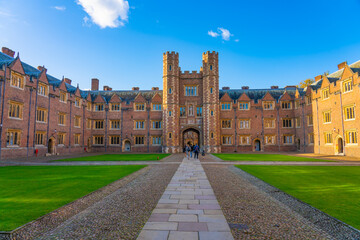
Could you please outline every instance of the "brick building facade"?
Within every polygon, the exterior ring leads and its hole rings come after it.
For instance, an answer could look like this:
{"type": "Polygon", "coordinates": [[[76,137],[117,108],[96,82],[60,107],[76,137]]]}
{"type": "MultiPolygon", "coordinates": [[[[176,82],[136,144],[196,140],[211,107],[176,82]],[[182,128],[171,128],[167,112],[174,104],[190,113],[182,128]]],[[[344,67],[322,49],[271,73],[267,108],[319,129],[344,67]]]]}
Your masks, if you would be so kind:
{"type": "Polygon", "coordinates": [[[163,91],[154,86],[151,90],[140,90],[136,87],[129,91],[117,91],[106,85],[100,92],[98,79],[92,79],[91,90],[83,90],[73,86],[68,78],[58,79],[48,74],[45,67],[35,68],[21,61],[11,49],[3,48],[0,54],[0,125],[0,152],[2,158],[34,156],[36,152],[40,155],[51,154],[67,154],[86,151],[97,152],[181,152],[186,143],[198,144],[208,152],[281,151],[294,151],[333,154],[359,155],[360,151],[357,142],[357,131],[359,122],[354,120],[356,115],[356,96],[359,96],[359,63],[339,65],[339,71],[330,75],[317,77],[316,83],[303,90],[291,85],[281,89],[274,85],[269,89],[250,89],[246,87],[236,90],[225,87],[219,90],[218,52],[203,52],[203,64],[199,72],[180,71],[178,52],[167,52],[163,54],[163,91]],[[330,111],[332,121],[324,122],[323,117],[330,111]]]}

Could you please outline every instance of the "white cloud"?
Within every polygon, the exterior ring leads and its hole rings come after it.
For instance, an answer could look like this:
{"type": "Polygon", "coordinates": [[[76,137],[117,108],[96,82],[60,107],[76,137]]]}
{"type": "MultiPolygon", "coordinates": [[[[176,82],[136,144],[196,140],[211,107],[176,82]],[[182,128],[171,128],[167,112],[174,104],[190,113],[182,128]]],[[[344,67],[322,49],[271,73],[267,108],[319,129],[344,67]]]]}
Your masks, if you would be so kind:
{"type": "Polygon", "coordinates": [[[229,41],[231,36],[233,36],[233,34],[231,34],[229,30],[222,28],[218,28],[218,31],[221,32],[221,36],[223,40],[228,41],[229,41]]]}
{"type": "Polygon", "coordinates": [[[217,32],[211,31],[213,30],[208,31],[208,35],[212,36],[210,37],[215,37],[215,38],[219,36],[221,36],[222,39],[226,41],[228,41],[231,39],[229,38],[235,35],[231,34],[229,30],[224,28],[220,28],[220,26],[217,30],[217,32]]]}
{"type": "Polygon", "coordinates": [[[238,42],[239,42],[239,39],[236,39],[233,41],[238,42]]]}
{"type": "Polygon", "coordinates": [[[60,11],[65,11],[66,9],[66,7],[64,6],[54,6],[53,8],[60,11]]]}
{"type": "Polygon", "coordinates": [[[210,35],[212,37],[218,37],[219,35],[219,33],[213,32],[211,29],[209,32],[208,30],[208,35],[210,35]]]}
{"type": "MultiPolygon", "coordinates": [[[[128,1],[122,0],[77,0],[77,3],[83,7],[84,11],[88,13],[92,21],[96,24],[102,28],[110,27],[111,28],[115,28],[120,26],[124,26],[128,19],[129,9],[129,5],[128,1]]],[[[85,23],[85,17],[84,20],[85,24],[87,21],[85,23]]]]}

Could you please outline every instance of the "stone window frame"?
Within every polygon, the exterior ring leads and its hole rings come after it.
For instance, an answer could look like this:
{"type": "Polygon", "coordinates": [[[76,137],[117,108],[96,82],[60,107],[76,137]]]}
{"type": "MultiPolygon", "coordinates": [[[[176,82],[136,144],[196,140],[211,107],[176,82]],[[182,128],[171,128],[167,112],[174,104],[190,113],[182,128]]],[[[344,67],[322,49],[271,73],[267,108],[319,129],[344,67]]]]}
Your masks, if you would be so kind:
{"type": "Polygon", "coordinates": [[[98,146],[103,146],[105,142],[104,139],[104,135],[93,135],[93,145],[98,146]]]}
{"type": "Polygon", "coordinates": [[[238,103],[238,107],[239,111],[249,111],[250,109],[250,105],[251,107],[250,102],[251,101],[239,101],[238,103]],[[245,103],[247,107],[248,108],[242,108],[239,106],[243,105],[243,107],[245,103]]]}
{"type": "Polygon", "coordinates": [[[221,138],[221,144],[224,145],[232,145],[232,137],[234,136],[230,135],[222,135],[221,138]]]}
{"type": "Polygon", "coordinates": [[[267,145],[276,145],[276,135],[274,134],[266,134],[264,137],[264,144],[267,145]],[[271,136],[271,140],[273,141],[270,142],[268,141],[271,136]]]}
{"type": "Polygon", "coordinates": [[[66,126],[66,116],[67,114],[63,112],[59,112],[58,115],[58,125],[62,126],[66,126]],[[61,123],[61,116],[63,116],[63,123],[61,123]]]}
{"type": "Polygon", "coordinates": [[[81,116],[75,115],[74,118],[74,127],[77,128],[81,128],[81,116]]]}
{"type": "Polygon", "coordinates": [[[59,97],[59,101],[66,104],[67,103],[68,95],[67,97],[67,92],[61,91],[60,89],[59,97]],[[62,100],[62,96],[64,96],[64,100],[62,100]]]}
{"type": "Polygon", "coordinates": [[[134,145],[138,145],[137,146],[141,145],[141,146],[145,145],[146,139],[145,135],[135,135],[134,138],[134,145]]]}
{"type": "Polygon", "coordinates": [[[35,136],[35,145],[39,145],[44,146],[45,144],[45,137],[46,131],[36,131],[34,138],[35,136]],[[38,138],[41,136],[41,139],[38,138]],[[40,140],[42,141],[39,141],[40,140]]]}
{"type": "Polygon", "coordinates": [[[232,106],[232,102],[221,102],[221,111],[231,111],[232,106]]]}
{"type": "Polygon", "coordinates": [[[324,135],[324,141],[325,145],[333,145],[333,136],[332,132],[325,132],[323,133],[324,135]]]}
{"type": "Polygon", "coordinates": [[[10,82],[10,86],[14,88],[21,89],[19,90],[24,90],[26,82],[26,77],[19,73],[12,71],[11,70],[10,82]]]}
{"type": "Polygon", "coordinates": [[[94,125],[93,123],[94,128],[92,129],[97,130],[103,130],[104,128],[104,120],[100,119],[94,119],[93,122],[94,120],[94,125]],[[97,128],[97,124],[100,124],[101,126],[101,128],[97,128]]]}
{"type": "Polygon", "coordinates": [[[221,122],[221,129],[232,129],[232,119],[221,119],[220,124],[221,122]],[[224,127],[223,121],[224,122],[227,121],[228,123],[224,125],[229,125],[229,127],[224,127]]]}
{"type": "Polygon", "coordinates": [[[322,114],[323,120],[323,124],[330,124],[332,122],[331,111],[332,110],[325,110],[327,111],[323,111],[322,114]]]}
{"type": "Polygon", "coordinates": [[[277,119],[273,118],[264,118],[264,129],[274,129],[276,124],[275,125],[275,120],[277,119]],[[271,123],[271,127],[267,127],[266,125],[266,121],[271,121],[272,125],[271,123]]]}
{"type": "Polygon", "coordinates": [[[162,103],[152,103],[151,111],[162,111],[162,103]],[[161,106],[157,108],[157,107],[154,106],[161,106]]]}
{"type": "Polygon", "coordinates": [[[74,103],[75,107],[80,108],[81,106],[81,98],[77,97],[75,97],[75,99],[74,103]]]}
{"type": "Polygon", "coordinates": [[[134,120],[134,130],[145,130],[145,126],[146,120],[134,120]],[[138,123],[141,123],[142,127],[140,127],[139,128],[138,123]]]}
{"type": "Polygon", "coordinates": [[[245,134],[241,134],[240,136],[239,134],[239,145],[244,146],[250,146],[251,144],[251,135],[247,134],[243,135],[245,134]]]}
{"type": "Polygon", "coordinates": [[[134,111],[145,111],[146,109],[146,103],[134,103],[134,111]]]}
{"type": "Polygon", "coordinates": [[[154,130],[161,130],[162,128],[162,120],[151,120],[151,129],[154,130]],[[154,123],[155,123],[156,126],[156,123],[155,122],[158,122],[160,123],[160,128],[154,128],[154,123]]]}
{"type": "Polygon", "coordinates": [[[23,111],[24,103],[18,102],[17,101],[9,100],[9,107],[8,114],[8,118],[13,119],[22,120],[23,118],[23,111]],[[17,110],[16,111],[15,107],[18,108],[19,112],[19,116],[10,116],[13,115],[18,115],[16,114],[15,114],[17,110]]]}
{"type": "Polygon", "coordinates": [[[347,129],[349,130],[345,130],[345,141],[346,145],[358,145],[358,138],[357,129],[347,129]],[[353,140],[355,137],[355,141],[353,140]]]}
{"type": "Polygon", "coordinates": [[[151,145],[156,146],[161,146],[162,142],[162,136],[160,135],[152,135],[151,138],[151,145]],[[154,139],[158,139],[157,140],[154,144],[154,139]]]}
{"type": "Polygon", "coordinates": [[[81,135],[80,133],[74,133],[74,145],[80,145],[81,135]]]}
{"type": "Polygon", "coordinates": [[[21,143],[21,138],[22,130],[18,129],[7,129],[6,134],[6,147],[20,147],[21,143]],[[11,140],[12,138],[12,142],[11,140]],[[15,144],[14,142],[15,140],[15,144]]]}
{"type": "Polygon", "coordinates": [[[348,78],[342,81],[342,92],[344,93],[348,93],[353,91],[353,88],[354,86],[352,78],[350,78],[352,77],[348,78]],[[351,83],[350,84],[350,85],[347,84],[351,83]]]}
{"type": "MultiPolygon", "coordinates": [[[[251,127],[251,119],[249,118],[245,118],[243,119],[239,119],[239,129],[250,129],[251,127]],[[247,122],[247,125],[249,126],[241,128],[241,123],[242,121],[247,122]]],[[[246,123],[245,124],[246,126],[246,123]]]]}
{"type": "Polygon", "coordinates": [[[282,140],[283,145],[293,145],[294,143],[294,135],[292,134],[284,134],[283,133],[282,138],[283,142],[282,140]],[[291,139],[289,143],[288,140],[290,139],[291,139]],[[289,138],[290,137],[292,138],[289,138]]]}
{"type": "Polygon", "coordinates": [[[121,129],[121,121],[117,119],[110,119],[109,122],[110,122],[109,127],[110,130],[117,130],[121,129]],[[118,122],[118,128],[114,128],[113,126],[113,122],[114,123],[117,122],[118,122]]]}
{"type": "Polygon", "coordinates": [[[292,101],[281,101],[281,109],[284,110],[292,110],[292,101]]]}
{"type": "Polygon", "coordinates": [[[294,118],[283,118],[281,119],[282,123],[282,128],[288,128],[286,129],[293,128],[294,128],[293,119],[294,118]]]}
{"type": "Polygon", "coordinates": [[[121,143],[120,135],[110,135],[109,138],[109,145],[115,146],[119,146],[121,143]]]}
{"type": "Polygon", "coordinates": [[[48,113],[47,115],[48,110],[45,108],[41,107],[37,107],[36,114],[36,122],[39,123],[47,123],[48,119],[47,120],[48,115],[47,117],[48,113]],[[41,113],[42,112],[44,113],[41,113]],[[39,114],[40,113],[42,114],[39,114]]]}
{"type": "Polygon", "coordinates": [[[62,146],[65,145],[66,135],[66,133],[64,132],[59,132],[57,135],[57,144],[58,146],[62,146]]]}
{"type": "Polygon", "coordinates": [[[326,100],[330,98],[330,89],[331,88],[327,87],[321,90],[321,96],[322,100],[326,100]]]}
{"type": "Polygon", "coordinates": [[[356,119],[355,110],[355,104],[350,104],[352,105],[347,105],[343,107],[344,119],[346,121],[352,121],[356,119]],[[347,112],[347,109],[351,109],[352,107],[352,111],[351,112],[347,112]],[[352,115],[352,117],[350,116],[352,118],[349,118],[349,115],[352,115]]]}
{"type": "Polygon", "coordinates": [[[274,110],[275,108],[275,101],[263,101],[262,104],[264,110],[274,110]]]}
{"type": "Polygon", "coordinates": [[[38,94],[39,96],[48,97],[49,90],[49,86],[46,84],[42,82],[39,82],[38,90],[38,94]]]}

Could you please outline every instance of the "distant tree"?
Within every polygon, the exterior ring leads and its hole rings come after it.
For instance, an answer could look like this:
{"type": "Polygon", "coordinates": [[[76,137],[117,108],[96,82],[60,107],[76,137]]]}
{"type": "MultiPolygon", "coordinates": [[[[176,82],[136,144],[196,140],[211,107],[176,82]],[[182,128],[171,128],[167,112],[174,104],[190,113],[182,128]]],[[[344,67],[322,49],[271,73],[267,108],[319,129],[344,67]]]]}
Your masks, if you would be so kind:
{"type": "Polygon", "coordinates": [[[308,86],[309,85],[310,85],[315,82],[313,79],[307,79],[301,82],[300,83],[298,86],[300,88],[304,88],[308,86]]]}

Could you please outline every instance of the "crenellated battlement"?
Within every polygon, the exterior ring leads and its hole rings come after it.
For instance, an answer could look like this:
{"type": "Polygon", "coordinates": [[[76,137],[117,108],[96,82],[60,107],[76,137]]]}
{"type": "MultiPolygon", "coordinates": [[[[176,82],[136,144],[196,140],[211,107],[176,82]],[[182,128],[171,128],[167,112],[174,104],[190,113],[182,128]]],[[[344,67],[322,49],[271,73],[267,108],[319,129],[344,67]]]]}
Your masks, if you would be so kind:
{"type": "Polygon", "coordinates": [[[169,58],[177,57],[178,59],[179,53],[174,51],[169,52],[171,51],[168,51],[164,53],[163,52],[163,56],[169,58]]]}
{"type": "Polygon", "coordinates": [[[181,72],[180,75],[181,78],[202,78],[203,76],[202,72],[195,71],[189,72],[191,71],[183,71],[185,72],[181,72]]]}
{"type": "Polygon", "coordinates": [[[203,56],[208,55],[213,55],[218,56],[218,52],[214,51],[206,51],[208,52],[205,52],[204,51],[203,56]]]}

